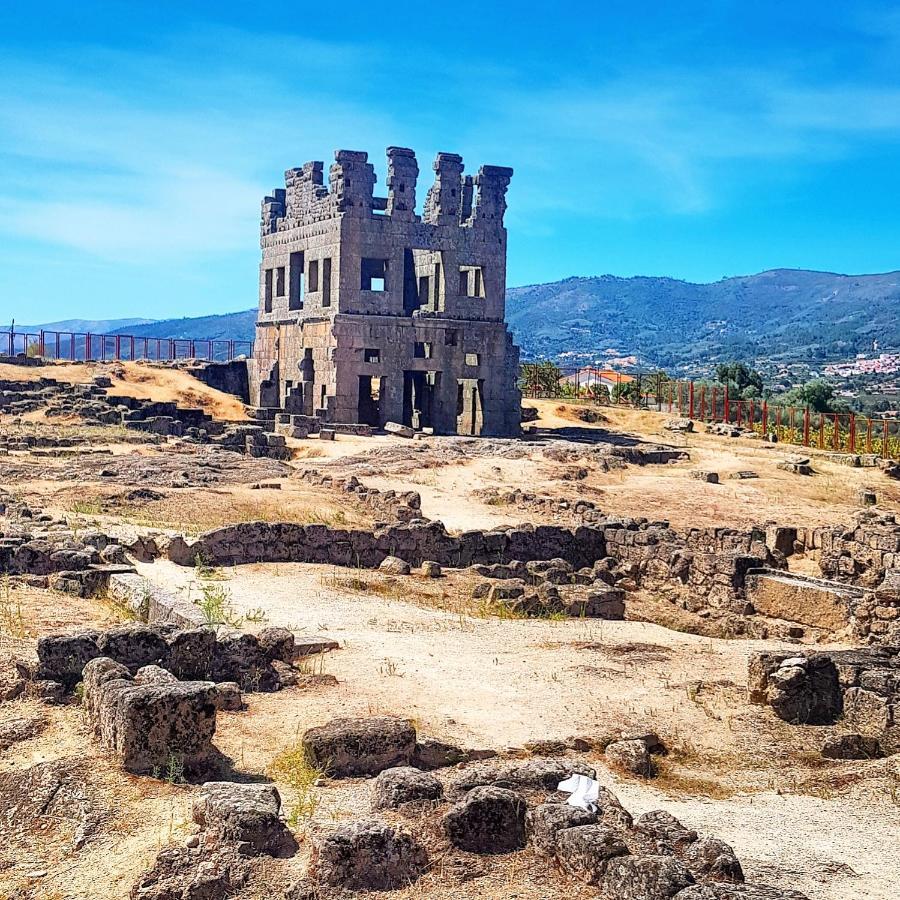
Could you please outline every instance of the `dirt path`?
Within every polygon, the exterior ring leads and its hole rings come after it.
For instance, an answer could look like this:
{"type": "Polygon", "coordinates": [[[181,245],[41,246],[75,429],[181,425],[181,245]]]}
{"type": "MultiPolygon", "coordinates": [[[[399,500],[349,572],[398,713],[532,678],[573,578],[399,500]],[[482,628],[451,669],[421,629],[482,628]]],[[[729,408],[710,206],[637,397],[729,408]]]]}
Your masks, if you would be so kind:
{"type": "MultiPolygon", "coordinates": [[[[393,596],[373,596],[340,588],[348,571],[300,564],[243,566],[224,573],[235,611],[265,613],[267,623],[338,639],[343,649],[326,657],[323,670],[338,677],[337,687],[304,695],[302,705],[283,705],[277,696],[259,698],[265,709],[237,733],[222,737],[227,750],[259,767],[306,728],[337,715],[400,714],[414,719],[421,732],[476,747],[505,748],[536,739],[601,734],[625,727],[655,727],[672,750],[673,768],[650,784],[613,776],[600,764],[602,777],[636,813],[663,806],[697,829],[731,841],[751,877],[807,891],[813,900],[844,900],[849,897],[894,898],[900,881],[900,856],[884,852],[900,835],[898,812],[884,786],[890,761],[871,762],[863,777],[841,791],[807,762],[821,742],[821,730],[783,727],[743,698],[747,657],[756,650],[777,645],[769,642],[715,640],[673,632],[649,623],[482,619],[416,605],[396,597],[415,594],[415,579],[407,579],[393,596]]],[[[174,590],[186,590],[194,571],[158,562],[141,568],[146,575],[174,590]]]]}

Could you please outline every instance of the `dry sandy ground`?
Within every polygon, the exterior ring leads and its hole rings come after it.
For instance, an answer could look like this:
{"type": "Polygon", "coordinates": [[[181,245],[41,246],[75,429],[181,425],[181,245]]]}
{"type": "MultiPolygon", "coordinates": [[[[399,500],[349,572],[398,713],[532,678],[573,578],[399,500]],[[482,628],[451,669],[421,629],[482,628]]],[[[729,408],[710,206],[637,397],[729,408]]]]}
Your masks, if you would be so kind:
{"type": "Polygon", "coordinates": [[[129,362],[111,363],[59,364],[31,367],[0,364],[0,379],[31,381],[44,377],[72,383],[89,383],[96,374],[110,375],[114,385],[107,392],[113,396],[128,396],[159,401],[174,401],[185,407],[199,407],[219,419],[245,421],[248,417],[243,404],[234,396],[209,387],[183,370],[152,366],[129,362]]]}
{"type": "MultiPolygon", "coordinates": [[[[413,717],[421,733],[473,747],[519,747],[528,740],[603,733],[646,724],[658,730],[672,751],[651,783],[614,775],[594,756],[601,778],[634,814],[662,806],[702,832],[731,842],[751,879],[801,888],[814,900],[886,900],[900,896],[900,775],[896,761],[824,762],[818,752],[830,729],[789,727],[745,700],[746,658],[775,642],[718,640],[680,633],[645,622],[505,620],[477,615],[461,574],[432,581],[297,564],[243,566],[222,573],[236,615],[252,613],[254,629],[270,623],[333,637],[342,647],[309,667],[335,678],[272,695],[250,695],[248,711],[220,715],[216,741],[241,777],[262,777],[278,752],[295,744],[304,729],[338,715],[398,714],[413,717]]],[[[898,509],[900,489],[875,471],[840,467],[813,453],[817,476],[800,479],[774,467],[792,449],[698,434],[680,438],[661,431],[662,416],[625,410],[603,410],[611,422],[592,427],[550,401],[541,404],[540,428],[618,431],[647,441],[687,445],[691,462],[604,472],[587,460],[588,477],[576,482],[558,480],[559,466],[534,445],[523,458],[474,457],[457,464],[428,464],[403,474],[362,477],[371,487],[420,490],[425,514],[458,529],[537,520],[532,510],[486,504],[472,493],[486,487],[518,488],[552,496],[590,499],[609,514],[669,518],[674,525],[749,525],[768,518],[798,525],[848,521],[856,509],[855,490],[864,483],[876,486],[883,508],[898,509]],[[727,472],[753,468],[760,479],[709,485],[688,476],[693,467],[727,472]]],[[[27,701],[0,706],[0,723],[8,716],[47,714],[42,733],[0,754],[0,771],[19,770],[44,759],[83,759],[92,785],[107,799],[108,814],[100,833],[79,853],[67,853],[59,842],[39,834],[9,872],[0,871],[0,893],[30,872],[47,872],[33,881],[33,896],[42,900],[120,900],[160,847],[187,835],[191,788],[123,774],[92,742],[76,705],[48,709],[27,701]]],[[[128,522],[193,531],[231,521],[262,519],[367,521],[345,496],[281,475],[281,491],[252,490],[246,485],[220,483],[191,488],[160,488],[164,498],[130,507],[115,498],[129,486],[89,477],[60,484],[39,469],[71,462],[35,460],[35,477],[8,486],[79,518],[80,524],[128,522]]],[[[447,858],[415,888],[392,895],[397,899],[558,900],[595,896],[590,888],[546,876],[546,864],[526,852],[492,860],[447,858]]],[[[12,637],[9,617],[0,622],[0,653],[30,651],[37,635],[53,628],[109,624],[117,613],[100,603],[31,590],[21,594],[25,635],[12,637]]],[[[292,441],[297,469],[368,453],[413,451],[411,442],[385,436],[367,439],[339,436],[335,442],[292,441]]],[[[314,825],[368,816],[370,783],[353,780],[321,785],[314,825]]],[[[162,562],[139,567],[151,580],[198,595],[195,571],[162,562]]],[[[156,399],[200,384],[192,379],[189,386],[128,382],[128,393],[144,384],[156,399]]],[[[59,372],[16,367],[14,375],[59,376],[59,372]]],[[[139,367],[139,374],[186,376],[178,371],[139,367]]],[[[165,450],[143,447],[138,453],[157,460],[165,450]]],[[[87,367],[71,366],[78,379],[88,381],[87,367]]],[[[291,867],[302,871],[306,844],[291,867]]],[[[8,614],[0,584],[0,620],[8,614]]],[[[291,789],[278,784],[290,807],[291,789]]]]}
{"type": "MultiPolygon", "coordinates": [[[[576,463],[588,469],[588,477],[577,482],[559,480],[560,465],[546,459],[538,446],[523,460],[475,458],[460,465],[450,464],[396,476],[365,477],[365,482],[381,489],[415,489],[421,493],[423,513],[456,529],[486,527],[532,520],[533,510],[489,505],[472,494],[479,488],[517,489],[551,497],[586,498],[610,515],[668,519],[677,528],[716,526],[747,527],[769,519],[801,527],[849,522],[859,506],[855,495],[862,486],[876,489],[881,509],[900,510],[900,485],[874,468],[852,468],[836,464],[823,453],[745,439],[729,439],[701,433],[682,436],[663,431],[664,415],[620,409],[602,410],[610,424],[577,422],[571,408],[554,401],[530,401],[542,414],[534,425],[565,435],[573,427],[586,432],[625,434],[642,441],[686,448],[691,460],[667,465],[634,466],[603,472],[587,455],[576,463]],[[816,474],[809,478],[779,470],[776,464],[795,451],[811,456],[816,474]],[[720,484],[701,483],[689,475],[694,468],[719,472],[720,484]],[[760,477],[747,480],[731,479],[732,472],[752,470],[760,477]]],[[[331,458],[358,452],[367,445],[355,442],[339,443],[328,452],[331,458]]]]}
{"type": "MultiPolygon", "coordinates": [[[[750,877],[805,890],[813,900],[843,900],[850,897],[895,898],[900,887],[900,857],[885,850],[900,838],[900,812],[889,794],[894,762],[822,765],[816,754],[826,730],[787,727],[744,699],[747,657],[754,651],[777,645],[769,642],[714,640],[670,631],[649,623],[485,619],[430,607],[428,601],[447,588],[409,578],[383,596],[341,588],[348,572],[327,567],[290,564],[244,566],[225,572],[235,611],[264,610],[269,624],[283,625],[303,633],[323,633],[341,642],[342,649],[325,657],[324,671],[337,677],[338,686],[303,696],[301,704],[290,704],[278,695],[253,697],[250,717],[230,719],[238,730],[223,730],[219,746],[251,769],[264,770],[270,759],[308,727],[336,715],[399,714],[414,719],[421,732],[476,747],[516,747],[531,739],[602,734],[625,726],[652,725],[673,751],[658,780],[649,784],[613,776],[599,762],[603,779],[635,813],[663,806],[697,829],[732,842],[750,877]]],[[[140,567],[146,576],[175,589],[186,589],[195,572],[164,563],[140,567]]],[[[324,809],[351,802],[340,788],[325,788],[324,809]]]]}

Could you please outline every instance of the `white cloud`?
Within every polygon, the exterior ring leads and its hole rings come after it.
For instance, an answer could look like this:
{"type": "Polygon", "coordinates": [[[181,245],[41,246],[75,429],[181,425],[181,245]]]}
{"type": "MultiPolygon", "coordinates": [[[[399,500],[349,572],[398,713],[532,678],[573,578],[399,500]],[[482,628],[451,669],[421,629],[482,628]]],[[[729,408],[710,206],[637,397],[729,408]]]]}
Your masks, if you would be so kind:
{"type": "Polygon", "coordinates": [[[900,88],[887,80],[810,86],[795,69],[748,69],[691,70],[634,64],[633,70],[573,72],[537,83],[532,73],[491,65],[467,67],[455,60],[429,59],[429,77],[422,76],[422,60],[377,45],[353,46],[218,30],[188,36],[140,57],[98,48],[76,48],[43,65],[7,57],[0,65],[0,160],[5,176],[0,193],[0,232],[73,248],[102,258],[156,261],[253,249],[260,198],[277,184],[283,169],[342,146],[371,150],[378,171],[384,173],[379,151],[388,144],[408,144],[420,151],[420,203],[431,175],[425,147],[462,151],[469,161],[515,165],[511,221],[522,224],[548,213],[594,218],[630,219],[651,215],[697,215],[716,209],[754,178],[765,187],[765,164],[773,162],[786,171],[853,154],[860,141],[900,139],[900,88]]]}

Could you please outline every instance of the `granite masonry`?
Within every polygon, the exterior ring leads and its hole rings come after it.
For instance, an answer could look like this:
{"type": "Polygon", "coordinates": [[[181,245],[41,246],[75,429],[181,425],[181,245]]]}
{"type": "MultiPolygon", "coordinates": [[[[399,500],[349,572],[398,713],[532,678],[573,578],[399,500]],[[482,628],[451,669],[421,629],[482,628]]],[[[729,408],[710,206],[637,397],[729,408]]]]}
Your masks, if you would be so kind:
{"type": "Polygon", "coordinates": [[[387,151],[387,197],[374,197],[375,171],[366,153],[338,149],[325,186],[323,162],[311,162],[285,172],[285,186],[262,201],[259,306],[254,352],[249,374],[252,405],[315,418],[322,422],[383,427],[389,423],[446,434],[506,436],[519,434],[521,395],[516,386],[519,352],[504,322],[507,236],[503,221],[512,169],[483,165],[476,175],[464,175],[461,156],[440,152],[434,163],[435,180],[427,193],[422,214],[416,214],[416,185],[419,169],[413,150],[390,146],[387,151]]]}

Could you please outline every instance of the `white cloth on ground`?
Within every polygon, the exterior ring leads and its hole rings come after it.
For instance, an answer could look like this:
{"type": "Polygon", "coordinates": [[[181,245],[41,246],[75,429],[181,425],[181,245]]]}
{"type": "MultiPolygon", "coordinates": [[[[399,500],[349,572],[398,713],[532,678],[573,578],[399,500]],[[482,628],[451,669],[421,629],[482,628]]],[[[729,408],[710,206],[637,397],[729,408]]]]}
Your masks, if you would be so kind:
{"type": "Polygon", "coordinates": [[[596,812],[600,785],[596,780],[581,774],[574,774],[558,784],[558,791],[571,793],[567,800],[568,805],[592,812],[596,812]]]}

